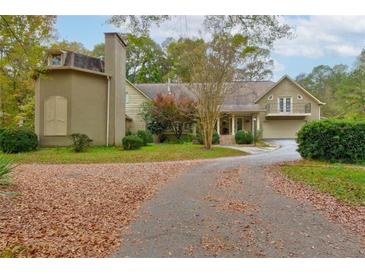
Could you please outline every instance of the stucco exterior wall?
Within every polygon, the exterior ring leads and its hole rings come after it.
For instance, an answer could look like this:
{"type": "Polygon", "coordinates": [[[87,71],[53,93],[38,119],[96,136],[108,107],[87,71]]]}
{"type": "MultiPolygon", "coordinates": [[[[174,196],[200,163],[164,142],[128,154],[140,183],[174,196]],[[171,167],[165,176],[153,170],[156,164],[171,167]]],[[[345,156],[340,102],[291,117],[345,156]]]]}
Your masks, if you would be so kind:
{"type": "Polygon", "coordinates": [[[72,72],[72,82],[71,113],[76,115],[72,115],[71,120],[71,133],[83,133],[88,135],[93,141],[93,145],[105,145],[106,139],[106,128],[107,112],[106,108],[107,104],[107,78],[103,76],[95,76],[91,74],[79,72],[72,72]]]}
{"type": "Polygon", "coordinates": [[[272,104],[277,104],[278,97],[291,97],[293,104],[301,103],[302,104],[311,103],[311,115],[303,117],[280,117],[270,118],[266,117],[266,112],[261,112],[259,118],[260,116],[260,127],[263,131],[263,138],[269,139],[270,138],[296,138],[296,133],[306,122],[320,119],[320,105],[314,99],[304,92],[297,86],[288,79],[284,79],[268,93],[264,97],[260,99],[257,103],[263,107],[267,104],[274,103],[272,104]],[[273,95],[273,99],[268,101],[269,95],[273,95]],[[303,97],[300,101],[297,97],[298,94],[303,97]]]}
{"type": "Polygon", "coordinates": [[[127,98],[126,105],[126,114],[133,120],[128,124],[127,128],[133,133],[137,132],[139,130],[144,130],[146,126],[145,122],[141,116],[139,115],[141,107],[141,105],[145,102],[150,101],[146,97],[139,92],[136,88],[129,83],[127,81],[126,86],[126,94],[127,98]]]}
{"type": "Polygon", "coordinates": [[[46,77],[37,80],[36,91],[36,132],[39,137],[40,146],[66,146],[71,144],[70,134],[75,133],[82,133],[86,134],[93,140],[93,144],[98,145],[104,145],[106,140],[106,105],[107,83],[107,78],[104,76],[70,70],[54,70],[48,72],[46,77]],[[62,96],[67,99],[67,136],[44,136],[44,102],[50,96],[62,96]]]}

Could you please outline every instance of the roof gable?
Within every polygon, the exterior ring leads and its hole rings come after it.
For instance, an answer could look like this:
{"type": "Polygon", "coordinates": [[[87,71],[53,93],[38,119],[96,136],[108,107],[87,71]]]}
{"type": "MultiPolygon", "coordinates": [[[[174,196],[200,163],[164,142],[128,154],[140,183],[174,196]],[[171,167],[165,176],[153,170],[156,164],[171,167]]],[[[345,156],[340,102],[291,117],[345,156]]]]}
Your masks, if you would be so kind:
{"type": "Polygon", "coordinates": [[[126,78],[126,83],[128,84],[141,94],[143,96],[149,100],[152,100],[148,95],[132,83],[127,79],[126,78]]]}
{"type": "Polygon", "coordinates": [[[326,104],[322,102],[301,86],[295,81],[290,77],[287,75],[285,75],[271,87],[266,90],[262,95],[255,100],[255,103],[257,103],[270,92],[276,87],[282,83],[283,81],[287,80],[290,82],[305,94],[315,101],[316,102],[321,105],[322,105],[326,104]]]}

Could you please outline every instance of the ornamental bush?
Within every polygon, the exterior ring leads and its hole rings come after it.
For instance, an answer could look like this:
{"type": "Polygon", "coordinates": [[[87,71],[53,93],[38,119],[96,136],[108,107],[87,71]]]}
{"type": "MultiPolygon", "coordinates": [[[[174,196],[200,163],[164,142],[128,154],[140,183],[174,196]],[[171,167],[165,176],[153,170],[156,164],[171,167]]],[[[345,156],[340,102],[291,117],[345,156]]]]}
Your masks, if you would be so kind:
{"type": "Polygon", "coordinates": [[[252,144],[253,140],[253,136],[251,132],[246,131],[242,130],[240,130],[236,132],[235,136],[235,140],[237,144],[252,144]]]}
{"type": "Polygon", "coordinates": [[[122,144],[124,149],[127,150],[132,150],[139,149],[143,144],[143,140],[137,136],[135,135],[128,135],[130,136],[125,136],[122,140],[122,144]]]}
{"type": "MultiPolygon", "coordinates": [[[[219,134],[215,131],[214,133],[213,131],[212,140],[212,144],[219,144],[220,140],[219,134]]],[[[199,133],[196,136],[196,141],[200,144],[204,144],[203,136],[199,133]]],[[[193,142],[195,142],[194,139],[193,142]]]]}
{"type": "Polygon", "coordinates": [[[87,148],[89,148],[92,142],[92,138],[91,140],[86,134],[74,133],[75,134],[71,134],[71,136],[73,143],[72,148],[74,152],[82,152],[87,150],[87,148]]]}
{"type": "Polygon", "coordinates": [[[6,128],[8,129],[3,129],[0,135],[0,146],[1,150],[5,153],[14,153],[25,152],[29,151],[36,150],[38,145],[38,139],[36,134],[32,130],[24,128],[6,128]]]}
{"type": "Polygon", "coordinates": [[[333,162],[365,162],[365,122],[358,122],[342,120],[322,120],[310,122],[303,126],[297,135],[298,151],[303,158],[312,159],[325,160],[333,162]]]}
{"type": "Polygon", "coordinates": [[[13,168],[12,163],[12,161],[3,157],[0,157],[0,188],[6,186],[7,186],[10,184],[10,180],[9,175],[13,168]]]}
{"type": "Polygon", "coordinates": [[[137,131],[137,135],[141,140],[142,138],[143,144],[145,147],[148,143],[152,143],[153,141],[153,137],[151,133],[149,131],[145,130],[139,130],[137,131]]]}
{"type": "Polygon", "coordinates": [[[216,132],[214,132],[212,138],[212,144],[219,144],[220,138],[219,139],[219,134],[216,132]]]}

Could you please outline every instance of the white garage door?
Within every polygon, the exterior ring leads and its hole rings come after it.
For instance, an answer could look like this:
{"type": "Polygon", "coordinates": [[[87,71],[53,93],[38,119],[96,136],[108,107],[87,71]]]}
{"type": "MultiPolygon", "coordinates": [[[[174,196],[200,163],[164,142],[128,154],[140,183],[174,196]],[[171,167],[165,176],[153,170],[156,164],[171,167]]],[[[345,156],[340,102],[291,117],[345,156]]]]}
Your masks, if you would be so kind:
{"type": "Polygon", "coordinates": [[[301,127],[305,124],[305,120],[267,120],[262,123],[263,131],[263,138],[272,139],[291,139],[296,138],[296,134],[301,127]]]}

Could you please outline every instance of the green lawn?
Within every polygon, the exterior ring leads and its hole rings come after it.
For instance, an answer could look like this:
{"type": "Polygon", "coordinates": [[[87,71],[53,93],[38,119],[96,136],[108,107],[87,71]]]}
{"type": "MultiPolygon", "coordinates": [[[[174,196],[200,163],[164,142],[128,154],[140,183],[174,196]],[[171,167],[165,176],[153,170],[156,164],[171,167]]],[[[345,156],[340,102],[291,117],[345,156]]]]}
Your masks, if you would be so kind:
{"type": "Polygon", "coordinates": [[[92,147],[86,152],[78,153],[72,152],[70,148],[43,148],[33,152],[14,154],[0,154],[0,156],[13,160],[17,163],[71,163],[126,163],[147,162],[160,161],[179,160],[202,159],[233,156],[241,156],[246,154],[243,152],[221,147],[215,147],[209,151],[204,149],[202,145],[184,144],[154,144],[143,147],[139,150],[125,151],[117,147],[92,147]]]}
{"type": "Polygon", "coordinates": [[[320,191],[326,192],[339,199],[348,203],[356,205],[365,205],[365,166],[360,165],[335,164],[313,161],[304,160],[295,163],[281,166],[281,170],[291,178],[291,179],[305,183],[320,191]]]}

